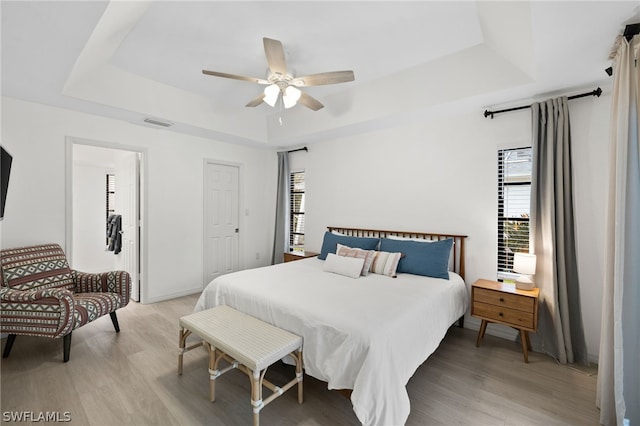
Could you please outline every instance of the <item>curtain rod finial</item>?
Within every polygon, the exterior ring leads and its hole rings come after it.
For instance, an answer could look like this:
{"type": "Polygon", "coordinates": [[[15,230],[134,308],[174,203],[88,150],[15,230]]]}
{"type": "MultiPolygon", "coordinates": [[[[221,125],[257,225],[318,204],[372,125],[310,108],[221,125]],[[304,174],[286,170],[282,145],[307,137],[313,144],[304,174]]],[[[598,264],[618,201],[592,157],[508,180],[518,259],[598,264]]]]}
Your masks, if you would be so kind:
{"type": "Polygon", "coordinates": [[[304,147],[295,149],[287,151],[289,153],[297,152],[299,151],[303,151],[308,152],[308,148],[306,146],[304,147]]]}

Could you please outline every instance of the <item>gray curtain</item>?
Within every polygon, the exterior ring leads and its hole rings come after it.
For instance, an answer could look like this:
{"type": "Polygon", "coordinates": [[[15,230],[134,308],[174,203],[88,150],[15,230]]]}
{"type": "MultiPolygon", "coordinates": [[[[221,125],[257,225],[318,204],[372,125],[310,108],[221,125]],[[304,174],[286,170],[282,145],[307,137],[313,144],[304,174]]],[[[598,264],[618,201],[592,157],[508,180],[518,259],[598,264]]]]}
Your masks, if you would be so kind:
{"type": "Polygon", "coordinates": [[[532,252],[537,255],[536,283],[541,292],[538,336],[534,340],[538,349],[551,355],[563,364],[577,362],[588,363],[582,320],[575,246],[571,153],[571,137],[567,96],[532,104],[533,154],[531,200],[531,218],[532,252]]]}
{"type": "Polygon", "coordinates": [[[274,238],[274,242],[272,254],[272,264],[282,263],[284,252],[288,251],[289,241],[289,184],[289,170],[288,151],[277,152],[278,158],[278,176],[277,189],[276,212],[274,238]]]}
{"type": "Polygon", "coordinates": [[[610,155],[609,162],[610,170],[605,238],[605,258],[601,337],[600,344],[596,404],[600,409],[600,424],[608,426],[623,425],[625,417],[631,425],[640,425],[640,333],[638,329],[640,321],[640,212],[640,113],[638,109],[640,104],[640,67],[637,62],[640,57],[640,36],[635,35],[630,41],[620,35],[612,54],[614,77],[612,100],[610,155]]]}

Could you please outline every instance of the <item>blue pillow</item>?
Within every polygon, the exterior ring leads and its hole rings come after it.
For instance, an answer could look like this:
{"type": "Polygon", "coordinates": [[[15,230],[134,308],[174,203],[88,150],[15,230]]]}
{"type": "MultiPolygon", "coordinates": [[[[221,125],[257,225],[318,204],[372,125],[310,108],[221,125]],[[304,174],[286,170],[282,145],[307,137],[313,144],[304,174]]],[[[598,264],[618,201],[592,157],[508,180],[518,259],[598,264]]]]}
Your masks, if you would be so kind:
{"type": "Polygon", "coordinates": [[[424,242],[405,240],[381,239],[380,250],[391,252],[400,252],[404,255],[401,259],[398,265],[397,272],[407,273],[438,278],[448,279],[449,260],[451,251],[453,244],[453,239],[448,239],[431,242],[424,242]]]}
{"type": "Polygon", "coordinates": [[[338,235],[327,231],[324,236],[321,252],[318,258],[324,261],[329,253],[336,253],[338,243],[353,248],[358,248],[366,250],[376,250],[379,242],[379,238],[368,238],[338,235]]]}

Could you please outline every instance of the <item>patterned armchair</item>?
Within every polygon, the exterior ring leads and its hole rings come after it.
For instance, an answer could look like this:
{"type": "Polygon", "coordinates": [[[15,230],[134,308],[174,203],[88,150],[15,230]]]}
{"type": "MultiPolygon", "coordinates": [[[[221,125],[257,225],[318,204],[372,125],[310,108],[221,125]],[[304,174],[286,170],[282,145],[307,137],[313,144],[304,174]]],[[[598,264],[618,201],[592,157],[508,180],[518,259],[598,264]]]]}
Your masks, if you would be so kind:
{"type": "Polygon", "coordinates": [[[17,334],[55,338],[63,337],[64,363],[69,360],[72,331],[109,313],[115,329],[119,333],[119,327],[115,311],[129,303],[131,283],[129,273],[122,271],[114,271],[97,274],[83,273],[70,269],[65,254],[58,244],[48,244],[26,247],[0,250],[0,331],[9,335],[4,349],[3,358],[8,358],[17,334]]]}

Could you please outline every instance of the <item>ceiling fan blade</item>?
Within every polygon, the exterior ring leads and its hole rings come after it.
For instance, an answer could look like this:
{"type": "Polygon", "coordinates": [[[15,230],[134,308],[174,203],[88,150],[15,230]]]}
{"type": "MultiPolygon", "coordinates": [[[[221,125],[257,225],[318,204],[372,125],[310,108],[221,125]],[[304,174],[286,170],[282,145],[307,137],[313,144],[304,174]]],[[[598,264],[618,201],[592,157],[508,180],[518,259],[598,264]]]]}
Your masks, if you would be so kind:
{"type": "Polygon", "coordinates": [[[291,82],[292,85],[299,87],[303,87],[325,85],[354,81],[355,77],[353,71],[348,71],[344,71],[326,72],[295,78],[291,82]]]}
{"type": "Polygon", "coordinates": [[[281,42],[277,40],[267,38],[263,38],[264,47],[266,56],[270,71],[273,73],[284,75],[283,76],[287,74],[286,65],[285,54],[283,46],[281,42]]]}
{"type": "Polygon", "coordinates": [[[266,94],[262,93],[260,95],[249,102],[244,106],[249,107],[255,107],[259,105],[263,102],[265,95],[266,94]]]}
{"type": "Polygon", "coordinates": [[[202,70],[202,73],[208,75],[226,78],[239,80],[252,82],[265,85],[271,84],[267,80],[253,77],[242,76],[233,74],[219,72],[206,70],[202,70]]]}
{"type": "Polygon", "coordinates": [[[318,101],[318,100],[307,94],[303,92],[302,91],[299,101],[301,103],[305,106],[313,110],[313,111],[317,111],[323,108],[325,106],[318,101]]]}

